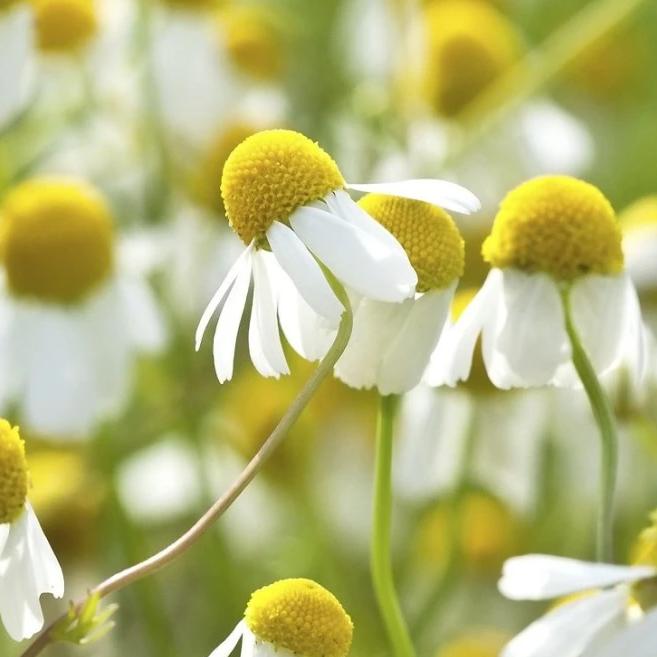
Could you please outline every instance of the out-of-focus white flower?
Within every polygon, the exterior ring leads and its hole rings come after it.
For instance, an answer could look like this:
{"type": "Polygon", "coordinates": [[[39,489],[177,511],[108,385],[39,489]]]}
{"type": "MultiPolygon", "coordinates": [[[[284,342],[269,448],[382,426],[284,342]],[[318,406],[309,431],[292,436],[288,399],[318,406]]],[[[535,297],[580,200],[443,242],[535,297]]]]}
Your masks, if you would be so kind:
{"type": "Polygon", "coordinates": [[[631,280],[624,269],[620,230],[612,208],[600,191],[591,185],[565,176],[548,176],[530,180],[509,193],[502,203],[491,232],[483,247],[484,258],[494,266],[483,286],[436,351],[430,375],[432,382],[452,385],[468,377],[477,340],[481,333],[483,356],[489,378],[499,388],[550,385],[577,385],[566,324],[565,303],[570,309],[572,323],[597,373],[603,374],[626,362],[638,380],[644,373],[645,338],[637,295],[631,280]]]}
{"type": "Polygon", "coordinates": [[[18,429],[13,427],[4,419],[0,419],[0,618],[7,631],[14,640],[18,641],[31,637],[42,628],[44,621],[39,598],[44,592],[59,598],[64,594],[64,581],[61,568],[41,528],[37,518],[27,498],[28,484],[28,474],[23,441],[19,436],[18,429]]]}
{"type": "Polygon", "coordinates": [[[46,435],[83,436],[101,419],[119,411],[130,389],[133,362],[139,352],[157,351],[163,346],[165,335],[158,307],[146,282],[139,277],[118,270],[111,214],[104,200],[92,187],[78,180],[52,177],[32,179],[13,189],[6,197],[0,212],[4,224],[3,259],[5,274],[0,349],[0,361],[12,376],[3,378],[0,395],[3,404],[17,402],[25,424],[33,430],[46,435]]]}
{"type": "MultiPolygon", "coordinates": [[[[508,559],[498,586],[502,595],[514,600],[547,600],[584,592],[584,596],[565,602],[530,625],[510,642],[501,653],[501,657],[548,657],[554,655],[565,657],[576,657],[601,654],[611,639],[620,647],[624,635],[628,648],[633,644],[638,630],[631,631],[629,636],[619,631],[642,613],[632,602],[630,585],[657,576],[657,569],[651,566],[621,566],[580,561],[563,557],[535,554],[508,559]]],[[[622,650],[616,653],[635,657],[635,653],[622,650]]],[[[647,621],[650,627],[654,627],[654,619],[651,615],[647,621]]]]}
{"type": "Polygon", "coordinates": [[[253,592],[245,611],[244,619],[239,622],[231,634],[211,653],[210,657],[228,657],[241,640],[242,644],[241,653],[243,657],[272,657],[276,655],[296,655],[300,657],[346,657],[351,645],[353,630],[352,621],[339,602],[330,592],[312,580],[304,579],[284,579],[253,592]]]}
{"type": "Polygon", "coordinates": [[[222,194],[231,226],[247,246],[222,283],[203,314],[196,333],[197,349],[213,315],[224,299],[214,338],[214,358],[217,377],[222,382],[232,378],[236,339],[252,277],[254,282],[253,303],[249,331],[249,348],[252,361],[262,375],[275,377],[288,371],[279,333],[277,316],[291,344],[303,356],[312,360],[322,357],[326,332],[337,328],[343,308],[322,271],[320,262],[346,287],[367,298],[387,302],[399,302],[414,295],[417,276],[402,246],[386,229],[351,200],[344,188],[410,198],[466,212],[478,206],[476,197],[460,186],[442,181],[418,180],[384,184],[349,184],[345,182],[335,162],[317,145],[301,134],[286,130],[271,130],[257,133],[248,138],[231,153],[222,172],[222,194]],[[286,288],[296,294],[290,295],[280,283],[286,276],[292,281],[286,288]]]}

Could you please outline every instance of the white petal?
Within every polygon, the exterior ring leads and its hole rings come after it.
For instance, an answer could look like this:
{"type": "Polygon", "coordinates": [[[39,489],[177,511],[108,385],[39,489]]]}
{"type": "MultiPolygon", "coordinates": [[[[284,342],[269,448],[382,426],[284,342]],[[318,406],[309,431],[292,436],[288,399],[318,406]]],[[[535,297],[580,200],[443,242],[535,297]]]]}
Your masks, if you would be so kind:
{"type": "Polygon", "coordinates": [[[365,298],[360,298],[353,301],[354,318],[352,332],[348,345],[335,366],[335,376],[348,385],[357,389],[375,387],[378,383],[381,363],[389,345],[396,335],[400,331],[413,307],[414,301],[409,299],[401,303],[385,303],[365,298]]]}
{"type": "Polygon", "coordinates": [[[197,327],[195,337],[195,347],[198,352],[205,331],[214,313],[230,289],[242,267],[245,260],[249,258],[254,246],[253,241],[242,253],[230,269],[204,311],[197,327]]]}
{"type": "Polygon", "coordinates": [[[483,285],[474,298],[466,308],[457,322],[446,328],[435,351],[432,356],[424,378],[426,383],[433,386],[444,385],[455,386],[458,381],[467,380],[471,369],[473,353],[480,333],[485,323],[500,302],[501,286],[501,271],[497,269],[492,269],[483,285]]]}
{"type": "Polygon", "coordinates": [[[256,650],[256,643],[257,641],[255,636],[245,624],[242,640],[241,657],[253,657],[256,650]]]}
{"type": "MultiPolygon", "coordinates": [[[[506,269],[502,275],[502,307],[505,315],[498,319],[499,332],[493,340],[492,348],[504,358],[517,384],[528,386],[541,386],[549,383],[560,365],[570,358],[562,303],[556,285],[549,276],[539,273],[528,274],[512,269],[506,269]]],[[[487,362],[487,370],[492,382],[499,387],[507,387],[506,383],[487,362]]]]}
{"type": "Polygon", "coordinates": [[[515,637],[502,651],[501,657],[580,657],[591,643],[620,625],[624,615],[628,594],[614,590],[590,596],[559,607],[533,623],[515,637]]]}
{"type": "Polygon", "coordinates": [[[641,385],[646,374],[649,364],[649,346],[651,338],[650,330],[644,325],[638,295],[631,278],[626,273],[625,277],[625,310],[627,317],[624,334],[622,339],[623,349],[623,360],[627,365],[636,385],[641,385]]]}
{"type": "Polygon", "coordinates": [[[157,353],[163,349],[167,340],[167,331],[164,317],[159,306],[155,295],[145,279],[133,275],[133,277],[121,277],[117,282],[123,308],[123,312],[128,320],[126,324],[131,345],[141,352],[150,353],[157,353]]]}
{"type": "Polygon", "coordinates": [[[308,305],[321,315],[334,322],[336,326],[344,309],[334,293],[316,261],[301,241],[290,228],[278,222],[274,222],[267,232],[268,241],[279,264],[293,281],[299,292],[308,305]]]}
{"type": "Polygon", "coordinates": [[[626,657],[654,657],[657,646],[657,610],[652,610],[642,619],[620,632],[599,649],[587,653],[587,657],[618,657],[622,655],[626,657]]]}
{"type": "Polygon", "coordinates": [[[467,214],[478,211],[481,207],[479,200],[472,192],[458,184],[448,181],[432,179],[414,179],[387,183],[361,184],[347,184],[348,188],[362,192],[387,194],[427,202],[451,211],[467,214]]]}
{"type": "Polygon", "coordinates": [[[533,554],[511,558],[505,562],[502,577],[498,584],[499,590],[505,597],[516,600],[540,600],[554,598],[594,588],[602,588],[622,583],[629,583],[655,576],[657,569],[647,566],[621,566],[588,562],[562,557],[538,554],[533,554]]]}
{"type": "Polygon", "coordinates": [[[235,282],[229,293],[218,320],[213,343],[213,353],[215,369],[218,380],[222,383],[232,378],[237,335],[244,310],[251,277],[252,263],[251,251],[246,258],[242,260],[235,282]]]}
{"type": "Polygon", "coordinates": [[[248,630],[245,621],[241,620],[236,626],[225,640],[216,648],[212,652],[208,657],[229,657],[229,656],[235,648],[240,640],[248,630]]]}
{"type": "Polygon", "coordinates": [[[287,374],[289,371],[281,343],[277,318],[277,304],[271,282],[265,258],[270,255],[256,251],[253,256],[253,278],[254,282],[253,299],[249,330],[249,348],[252,361],[258,372],[264,376],[272,376],[277,378],[282,374],[287,374]]]}
{"type": "Polygon", "coordinates": [[[27,526],[27,539],[33,568],[35,584],[40,593],[48,593],[57,598],[61,598],[64,593],[64,579],[61,567],[50,545],[30,504],[27,502],[25,511],[27,526]]]}
{"type": "Polygon", "coordinates": [[[11,526],[11,523],[4,523],[0,525],[0,558],[2,558],[4,548],[8,538],[11,526]]]}
{"type": "Polygon", "coordinates": [[[403,249],[399,248],[391,249],[388,241],[382,241],[371,233],[333,214],[314,207],[307,206],[298,209],[290,216],[290,224],[299,237],[321,262],[327,266],[340,281],[363,296],[381,301],[398,302],[413,295],[417,277],[403,249]]]}
{"type": "Polygon", "coordinates": [[[378,380],[378,387],[381,394],[403,394],[418,385],[444,328],[455,286],[455,284],[448,289],[431,291],[424,294],[418,299],[411,301],[411,308],[403,324],[386,351],[381,364],[378,380]]]}

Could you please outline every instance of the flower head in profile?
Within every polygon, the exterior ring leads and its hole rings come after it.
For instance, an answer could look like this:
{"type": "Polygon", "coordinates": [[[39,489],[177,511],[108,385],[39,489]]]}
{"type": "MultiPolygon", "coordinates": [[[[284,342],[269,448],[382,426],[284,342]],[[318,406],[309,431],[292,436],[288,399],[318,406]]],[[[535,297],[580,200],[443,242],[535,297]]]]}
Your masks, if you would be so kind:
{"type": "Polygon", "coordinates": [[[565,176],[546,176],[533,179],[512,190],[502,202],[490,234],[483,245],[483,256],[492,268],[482,288],[465,310],[444,342],[444,349],[436,356],[432,382],[452,385],[468,377],[477,340],[481,333],[483,358],[489,378],[499,388],[537,386],[549,384],[570,386],[576,381],[571,359],[571,349],[566,323],[567,313],[597,374],[602,375],[625,362],[639,379],[644,369],[644,333],[636,291],[624,267],[620,227],[610,203],[597,188],[580,180],[565,176]]]}
{"type": "Polygon", "coordinates": [[[241,639],[243,657],[269,657],[294,654],[298,657],[346,657],[349,652],[352,640],[353,626],[351,619],[339,602],[329,591],[313,581],[306,579],[284,579],[253,592],[245,611],[244,619],[239,622],[231,634],[211,653],[210,657],[228,657],[241,639]]]}
{"type": "Polygon", "coordinates": [[[0,403],[17,403],[25,423],[30,429],[46,435],[84,435],[98,418],[117,411],[128,389],[133,355],[138,350],[157,349],[163,340],[160,316],[149,289],[143,281],[124,272],[124,263],[117,258],[112,213],[101,194],[86,182],[72,177],[34,177],[8,191],[0,208],[3,277],[1,298],[3,321],[0,330],[0,364],[14,375],[0,382],[0,403]]]}
{"type": "Polygon", "coordinates": [[[96,34],[98,27],[98,18],[93,0],[32,0],[37,41],[40,51],[51,53],[74,53],[86,45],[96,34]]]}
{"type": "Polygon", "coordinates": [[[414,388],[419,382],[443,330],[454,291],[464,268],[464,242],[452,218],[441,208],[424,202],[380,194],[368,194],[359,201],[359,206],[391,233],[402,245],[418,278],[415,296],[400,303],[387,303],[352,294],[352,304],[354,308],[354,326],[351,340],[335,367],[336,376],[352,387],[361,388],[374,386],[383,394],[400,394],[414,388]]]}
{"type": "Polygon", "coordinates": [[[394,303],[412,297],[418,278],[402,245],[389,231],[349,197],[346,188],[411,198],[466,212],[478,205],[472,193],[457,185],[440,181],[420,180],[366,185],[346,183],[333,159],[314,142],[297,132],[279,129],[261,131],[249,137],[233,150],[222,169],[221,192],[230,226],[246,245],[242,255],[231,269],[203,314],[196,333],[197,348],[214,313],[223,301],[214,340],[214,361],[218,379],[222,382],[232,377],[236,339],[250,285],[253,278],[253,300],[249,330],[249,351],[256,369],[265,376],[278,376],[289,371],[279,335],[278,320],[293,347],[303,356],[313,360],[321,356],[326,343],[325,336],[337,327],[344,308],[329,284],[323,269],[328,270],[339,283],[365,298],[394,303]],[[314,320],[321,317],[321,326],[314,320]]]}
{"type": "Polygon", "coordinates": [[[623,232],[623,245],[626,261],[626,268],[640,293],[646,293],[651,301],[657,298],[657,196],[647,196],[636,201],[620,213],[619,219],[623,232]]]}
{"type": "Polygon", "coordinates": [[[8,633],[14,640],[19,641],[31,637],[43,627],[43,616],[40,604],[40,594],[48,593],[58,598],[64,594],[64,583],[62,571],[54,554],[27,499],[29,484],[29,478],[24,444],[17,427],[13,427],[4,419],[0,419],[0,618],[8,633]]]}

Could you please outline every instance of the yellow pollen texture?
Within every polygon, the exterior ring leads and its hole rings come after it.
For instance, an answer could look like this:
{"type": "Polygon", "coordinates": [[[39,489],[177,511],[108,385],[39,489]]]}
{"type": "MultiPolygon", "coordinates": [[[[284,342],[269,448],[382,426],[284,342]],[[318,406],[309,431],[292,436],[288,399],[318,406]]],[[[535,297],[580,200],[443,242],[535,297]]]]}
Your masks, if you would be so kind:
{"type": "Polygon", "coordinates": [[[22,512],[25,504],[28,488],[28,474],[24,443],[19,434],[18,428],[11,426],[7,420],[0,418],[0,524],[13,522],[22,512]]]}
{"type": "Polygon", "coordinates": [[[485,260],[497,268],[513,267],[530,272],[545,272],[557,280],[568,281],[589,273],[612,275],[622,270],[624,262],[621,244],[621,230],[613,209],[606,197],[594,185],[566,176],[546,176],[529,180],[510,192],[502,202],[491,232],[483,244],[482,251],[485,260]]]}
{"type": "Polygon", "coordinates": [[[516,61],[521,50],[519,38],[510,22],[494,7],[480,0],[446,0],[429,5],[425,12],[425,25],[427,44],[425,71],[425,88],[429,102],[438,114],[451,117],[456,115],[493,81],[516,61]]]}
{"type": "Polygon", "coordinates": [[[286,649],[301,657],[346,657],[351,645],[353,630],[352,621],[339,602],[329,591],[311,580],[305,579],[288,579],[278,581],[253,593],[246,609],[245,618],[248,628],[261,640],[270,643],[276,647],[286,649]]]}
{"type": "Polygon", "coordinates": [[[78,301],[107,278],[112,269],[113,251],[113,231],[110,211],[101,196],[88,184],[68,179],[38,178],[20,184],[8,194],[0,211],[3,254],[9,288],[17,296],[36,298],[42,301],[67,304],[78,301]]]}
{"type": "Polygon", "coordinates": [[[396,237],[406,252],[412,265],[418,276],[417,292],[425,292],[432,289],[440,289],[448,286],[462,275],[464,270],[464,242],[452,218],[442,209],[424,202],[379,194],[368,194],[359,201],[359,205],[396,237]]]}
{"type": "Polygon", "coordinates": [[[35,24],[39,48],[44,51],[60,52],[65,51],[74,51],[85,45],[95,34],[98,28],[97,17],[93,0],[32,0],[35,17],[35,24]]]}
{"type": "Polygon", "coordinates": [[[319,145],[298,132],[280,129],[260,131],[249,137],[233,150],[225,163],[221,183],[221,191],[230,225],[247,245],[255,238],[261,238],[275,220],[285,222],[294,210],[313,201],[321,199],[330,192],[345,187],[345,182],[335,162],[319,145]]]}

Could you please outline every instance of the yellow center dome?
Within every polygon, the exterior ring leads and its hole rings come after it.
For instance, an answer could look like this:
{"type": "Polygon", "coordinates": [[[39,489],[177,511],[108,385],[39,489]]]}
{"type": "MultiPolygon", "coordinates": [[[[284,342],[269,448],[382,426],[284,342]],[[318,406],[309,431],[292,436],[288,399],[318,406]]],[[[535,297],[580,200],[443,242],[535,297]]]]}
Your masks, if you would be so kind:
{"type": "Polygon", "coordinates": [[[93,0],[31,0],[34,8],[35,24],[39,48],[44,51],[56,52],[75,51],[85,45],[95,34],[98,28],[98,22],[93,0]]]}
{"type": "Polygon", "coordinates": [[[24,508],[28,489],[28,473],[24,443],[20,437],[17,427],[12,427],[6,419],[0,419],[0,524],[9,523],[15,520],[22,512],[24,508]]]}

